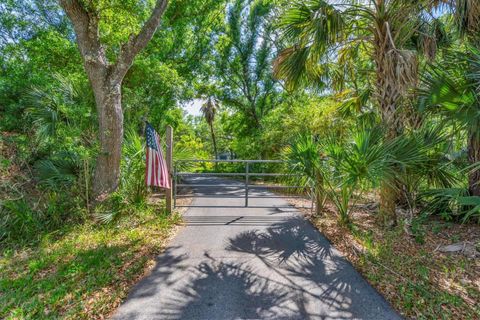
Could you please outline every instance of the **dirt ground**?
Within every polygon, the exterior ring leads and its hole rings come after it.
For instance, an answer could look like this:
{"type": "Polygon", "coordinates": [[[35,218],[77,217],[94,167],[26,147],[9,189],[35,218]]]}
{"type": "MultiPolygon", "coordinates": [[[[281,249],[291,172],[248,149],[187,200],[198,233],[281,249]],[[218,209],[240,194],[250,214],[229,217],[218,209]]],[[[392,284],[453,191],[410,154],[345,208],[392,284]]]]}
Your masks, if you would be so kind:
{"type": "MultiPolygon", "coordinates": [[[[345,256],[386,299],[405,317],[413,319],[480,319],[480,224],[463,224],[444,221],[434,217],[422,221],[421,225],[412,225],[413,234],[407,234],[403,225],[387,232],[375,223],[376,203],[370,203],[356,208],[352,214],[353,228],[342,227],[339,223],[333,207],[327,204],[325,212],[320,218],[313,215],[311,210],[301,209],[310,220],[345,256]],[[460,243],[475,250],[463,250],[455,252],[441,252],[445,246],[460,243]]],[[[308,205],[310,200],[292,199],[290,203],[299,207],[308,205]]]]}

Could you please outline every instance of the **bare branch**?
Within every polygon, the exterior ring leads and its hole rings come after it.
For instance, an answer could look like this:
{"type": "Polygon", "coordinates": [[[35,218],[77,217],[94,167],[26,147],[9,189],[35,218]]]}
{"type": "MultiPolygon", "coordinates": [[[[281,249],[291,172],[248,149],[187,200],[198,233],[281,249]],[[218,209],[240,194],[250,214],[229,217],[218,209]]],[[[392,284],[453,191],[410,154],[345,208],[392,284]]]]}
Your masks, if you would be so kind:
{"type": "Polygon", "coordinates": [[[121,81],[132,64],[135,57],[140,51],[144,49],[155,33],[159,25],[164,12],[168,4],[168,0],[157,0],[157,2],[150,17],[145,23],[138,35],[131,34],[127,43],[123,45],[113,70],[112,79],[115,81],[121,81]]]}

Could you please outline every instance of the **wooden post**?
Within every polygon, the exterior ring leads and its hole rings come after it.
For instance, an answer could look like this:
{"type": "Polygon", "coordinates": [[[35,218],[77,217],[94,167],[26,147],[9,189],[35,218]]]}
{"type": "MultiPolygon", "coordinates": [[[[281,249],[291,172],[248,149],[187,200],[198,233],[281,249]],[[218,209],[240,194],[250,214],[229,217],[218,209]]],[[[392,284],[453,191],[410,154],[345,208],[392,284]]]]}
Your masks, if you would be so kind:
{"type": "Polygon", "coordinates": [[[165,190],[166,198],[166,212],[170,214],[173,210],[172,203],[172,198],[173,178],[172,180],[173,174],[173,128],[170,126],[166,126],[166,162],[169,175],[170,184],[171,188],[165,190]]]}

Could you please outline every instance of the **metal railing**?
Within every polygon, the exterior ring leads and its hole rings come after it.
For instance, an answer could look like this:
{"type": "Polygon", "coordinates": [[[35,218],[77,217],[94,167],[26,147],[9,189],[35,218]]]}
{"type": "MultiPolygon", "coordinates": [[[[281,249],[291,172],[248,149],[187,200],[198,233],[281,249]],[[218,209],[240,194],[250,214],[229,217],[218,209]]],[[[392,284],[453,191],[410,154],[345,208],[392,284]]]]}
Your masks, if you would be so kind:
{"type": "MultiPolygon", "coordinates": [[[[189,159],[187,160],[176,160],[174,164],[173,185],[173,198],[175,207],[195,207],[190,205],[177,206],[177,199],[190,197],[201,198],[243,198],[238,195],[230,195],[225,193],[221,194],[207,195],[196,194],[192,195],[178,195],[178,188],[186,187],[189,188],[217,188],[228,190],[234,188],[238,190],[244,190],[244,203],[243,207],[249,207],[249,199],[278,198],[305,198],[304,196],[298,195],[281,195],[272,193],[259,196],[250,194],[252,190],[256,189],[271,190],[276,190],[309,189],[309,187],[294,185],[265,185],[251,184],[250,177],[284,177],[293,176],[292,174],[284,173],[261,173],[251,172],[251,164],[281,164],[286,162],[279,160],[211,160],[189,159]],[[244,163],[245,172],[207,172],[203,173],[185,172],[178,172],[177,167],[179,163],[244,163]],[[201,184],[179,183],[178,179],[183,177],[244,177],[243,184],[201,184]]],[[[313,201],[311,201],[311,206],[302,208],[313,208],[313,201]]],[[[285,208],[290,208],[293,206],[282,206],[285,208]]],[[[283,208],[276,205],[275,208],[283,208]]],[[[312,195],[311,189],[310,195],[312,195]]]]}

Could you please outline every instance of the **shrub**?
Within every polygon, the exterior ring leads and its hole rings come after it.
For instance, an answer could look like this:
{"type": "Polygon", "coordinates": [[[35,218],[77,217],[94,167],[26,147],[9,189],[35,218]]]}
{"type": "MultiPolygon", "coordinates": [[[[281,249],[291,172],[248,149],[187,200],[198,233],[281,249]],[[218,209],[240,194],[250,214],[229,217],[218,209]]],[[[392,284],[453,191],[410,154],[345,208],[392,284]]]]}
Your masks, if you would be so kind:
{"type": "Polygon", "coordinates": [[[23,199],[16,200],[5,200],[0,203],[0,242],[5,243],[22,242],[33,235],[38,233],[38,231],[41,227],[41,217],[39,217],[39,213],[31,209],[27,202],[23,199]]]}
{"type": "Polygon", "coordinates": [[[426,191],[422,194],[421,198],[425,203],[423,210],[424,213],[431,214],[439,214],[443,219],[448,220],[454,219],[464,222],[475,219],[480,223],[480,197],[476,196],[469,196],[467,188],[442,188],[440,189],[434,189],[426,191]]]}
{"type": "Polygon", "coordinates": [[[81,207],[78,203],[79,199],[65,193],[49,191],[44,194],[38,201],[34,207],[24,198],[12,200],[5,200],[0,202],[0,243],[5,245],[18,246],[33,244],[37,243],[43,236],[49,233],[62,228],[69,224],[83,222],[86,217],[86,211],[81,209],[81,207]]]}

